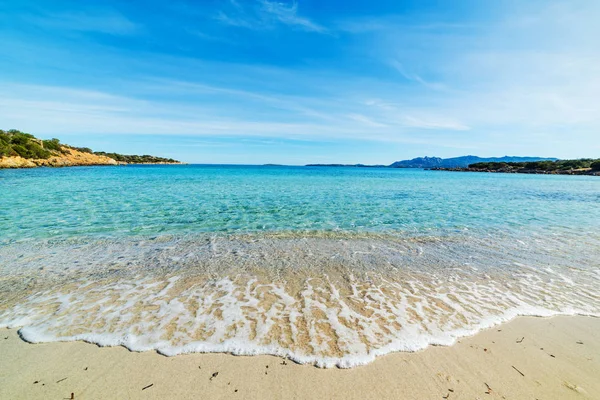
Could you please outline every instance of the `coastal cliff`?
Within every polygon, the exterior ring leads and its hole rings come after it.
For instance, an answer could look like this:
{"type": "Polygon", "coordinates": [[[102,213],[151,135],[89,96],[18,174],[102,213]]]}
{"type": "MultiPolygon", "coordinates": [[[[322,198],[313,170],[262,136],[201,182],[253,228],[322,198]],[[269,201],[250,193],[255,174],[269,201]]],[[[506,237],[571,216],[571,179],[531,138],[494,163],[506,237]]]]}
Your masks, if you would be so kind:
{"type": "Polygon", "coordinates": [[[83,166],[97,166],[104,165],[108,166],[134,164],[181,164],[181,162],[168,158],[157,157],[148,155],[124,155],[115,153],[95,152],[88,148],[79,148],[60,143],[59,139],[43,140],[39,139],[30,134],[14,130],[4,131],[0,129],[0,169],[15,168],[56,167],[83,166]]]}

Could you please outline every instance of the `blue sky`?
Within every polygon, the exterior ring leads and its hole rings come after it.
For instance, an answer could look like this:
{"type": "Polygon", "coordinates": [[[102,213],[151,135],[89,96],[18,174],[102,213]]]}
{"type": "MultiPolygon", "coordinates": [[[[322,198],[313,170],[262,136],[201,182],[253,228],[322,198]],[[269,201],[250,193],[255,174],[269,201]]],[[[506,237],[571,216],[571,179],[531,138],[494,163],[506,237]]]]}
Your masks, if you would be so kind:
{"type": "Polygon", "coordinates": [[[409,1],[308,0],[288,1],[247,0],[44,1],[6,0],[0,3],[0,128],[25,130],[42,137],[59,137],[63,142],[108,151],[157,154],[199,163],[390,163],[396,160],[425,155],[447,157],[474,154],[483,156],[532,155],[567,158],[600,156],[600,2],[594,0],[548,1],[499,0],[409,1]]]}

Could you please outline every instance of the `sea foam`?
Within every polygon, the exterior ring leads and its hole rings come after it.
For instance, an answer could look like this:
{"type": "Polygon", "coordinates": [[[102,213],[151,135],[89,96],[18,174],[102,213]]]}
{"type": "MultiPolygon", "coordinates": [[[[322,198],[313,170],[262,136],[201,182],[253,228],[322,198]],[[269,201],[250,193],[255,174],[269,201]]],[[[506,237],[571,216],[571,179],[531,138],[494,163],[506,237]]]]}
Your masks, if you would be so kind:
{"type": "Polygon", "coordinates": [[[105,346],[122,345],[133,351],[155,350],[167,356],[198,352],[224,352],[240,355],[271,354],[322,367],[353,367],[371,362],[378,356],[397,351],[416,351],[431,345],[452,345],[457,339],[522,315],[549,316],[561,314],[600,315],[600,275],[597,263],[598,245],[595,237],[581,244],[559,237],[510,238],[497,235],[492,240],[462,236],[438,238],[407,238],[341,235],[337,237],[267,236],[241,236],[132,239],[125,241],[75,241],[34,243],[35,251],[20,243],[0,249],[0,257],[11,262],[2,284],[11,295],[0,310],[0,326],[20,328],[22,338],[30,342],[83,340],[105,346]],[[23,276],[33,276],[33,270],[42,275],[25,289],[22,285],[23,276]],[[38,255],[23,259],[23,253],[38,255]],[[587,251],[576,253],[580,245],[587,251]]]}

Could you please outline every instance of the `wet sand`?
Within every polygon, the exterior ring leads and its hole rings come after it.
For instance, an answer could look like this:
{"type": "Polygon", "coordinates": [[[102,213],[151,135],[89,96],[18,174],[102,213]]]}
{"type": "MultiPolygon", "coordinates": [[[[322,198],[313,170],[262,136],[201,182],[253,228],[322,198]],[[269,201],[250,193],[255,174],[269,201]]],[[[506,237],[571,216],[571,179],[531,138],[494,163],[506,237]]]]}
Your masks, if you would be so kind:
{"type": "Polygon", "coordinates": [[[20,339],[16,330],[0,329],[0,399],[205,399],[322,398],[444,399],[600,399],[600,318],[559,316],[552,318],[521,317],[460,341],[452,347],[432,347],[416,353],[396,353],[381,357],[371,364],[351,369],[320,369],[310,365],[301,365],[273,356],[242,357],[223,354],[196,354],[168,357],[153,352],[135,353],[121,347],[105,348],[81,342],[30,344],[20,339]]]}

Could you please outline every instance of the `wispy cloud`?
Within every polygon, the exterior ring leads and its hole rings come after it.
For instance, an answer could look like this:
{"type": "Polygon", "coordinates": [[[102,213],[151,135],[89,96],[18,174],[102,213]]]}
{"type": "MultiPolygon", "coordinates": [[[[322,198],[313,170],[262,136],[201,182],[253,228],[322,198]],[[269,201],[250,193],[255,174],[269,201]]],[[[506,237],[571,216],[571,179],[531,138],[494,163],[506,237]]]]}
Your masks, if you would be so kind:
{"type": "Polygon", "coordinates": [[[410,81],[416,82],[428,88],[436,90],[442,90],[446,88],[446,86],[440,83],[430,82],[427,81],[417,74],[413,72],[408,72],[406,68],[403,65],[403,64],[396,60],[391,60],[390,65],[395,69],[405,78],[410,81]]]}
{"type": "Polygon", "coordinates": [[[220,10],[215,18],[222,23],[227,25],[252,29],[270,29],[278,25],[283,25],[311,32],[325,33],[327,29],[307,18],[300,15],[298,11],[298,2],[286,3],[264,0],[257,0],[249,6],[243,6],[235,0],[230,0],[228,10],[220,10]]]}
{"type": "Polygon", "coordinates": [[[418,18],[410,18],[406,16],[398,15],[386,15],[382,17],[356,17],[337,20],[333,25],[337,31],[355,34],[374,33],[386,31],[445,31],[443,32],[467,30],[474,28],[475,24],[445,22],[444,20],[435,20],[431,22],[423,22],[418,18]]]}
{"type": "Polygon", "coordinates": [[[387,125],[376,121],[368,117],[361,114],[349,114],[348,117],[349,118],[354,121],[358,122],[370,127],[380,128],[384,128],[388,126],[387,125]]]}
{"type": "Polygon", "coordinates": [[[347,22],[353,17],[355,26],[338,27],[335,15],[319,9],[319,19],[300,3],[264,0],[224,0],[220,2],[186,2],[188,8],[165,15],[132,15],[133,21],[116,12],[56,11],[31,24],[20,25],[25,18],[13,18],[2,43],[6,62],[0,65],[0,120],[4,125],[43,134],[143,134],[197,137],[240,143],[243,138],[332,143],[340,147],[351,141],[376,142],[380,152],[419,144],[418,155],[425,149],[438,149],[442,156],[460,155],[465,147],[483,153],[522,153],[563,157],[592,156],[600,150],[600,142],[596,139],[600,126],[600,55],[596,38],[600,36],[600,27],[595,20],[600,4],[576,0],[569,2],[503,2],[492,11],[480,9],[469,17],[459,13],[433,16],[425,12],[401,19],[386,12],[366,18],[348,8],[347,22]],[[61,32],[98,32],[124,35],[138,32],[142,25],[145,35],[128,37],[126,41],[100,35],[65,35],[61,32]],[[40,26],[47,27],[48,37],[40,37],[40,26]],[[235,47],[216,42],[233,40],[235,47]],[[15,84],[37,82],[37,86],[15,84]],[[453,153],[442,149],[462,149],[453,153]]]}
{"type": "Polygon", "coordinates": [[[264,0],[260,1],[261,7],[265,14],[270,16],[280,22],[287,25],[296,26],[308,31],[321,32],[325,32],[325,28],[313,22],[307,18],[302,17],[298,15],[298,3],[294,1],[292,4],[288,5],[278,2],[264,0]]]}
{"type": "Polygon", "coordinates": [[[454,121],[446,119],[442,119],[434,117],[418,117],[410,115],[404,115],[401,119],[404,124],[409,127],[416,128],[429,129],[451,131],[466,131],[470,129],[469,127],[459,122],[454,121]]]}
{"type": "MultiPolygon", "coordinates": [[[[409,143],[424,143],[430,140],[411,135],[411,128],[417,127],[427,129],[448,129],[450,126],[419,121],[402,120],[396,115],[356,112],[363,109],[351,100],[340,106],[341,99],[327,101],[309,98],[298,98],[293,106],[291,100],[287,106],[294,117],[283,120],[264,114],[264,102],[275,108],[281,108],[274,98],[242,91],[191,84],[185,88],[232,96],[240,103],[239,108],[223,105],[220,98],[209,104],[192,104],[188,101],[143,100],[96,91],[74,89],[67,87],[3,84],[0,88],[6,94],[0,101],[0,119],[6,124],[42,134],[57,132],[85,134],[89,133],[122,134],[127,133],[224,137],[269,137],[273,138],[323,140],[341,139],[409,143]],[[319,115],[309,115],[306,110],[323,107],[323,114],[329,114],[325,120],[319,115]],[[27,118],[35,112],[36,118],[27,118]]],[[[451,145],[448,140],[440,140],[437,145],[451,145]]],[[[166,87],[177,89],[172,83],[165,83],[166,87]]]]}

